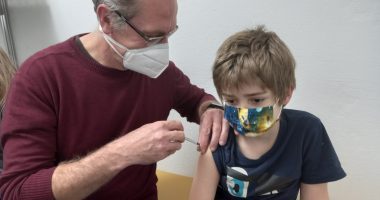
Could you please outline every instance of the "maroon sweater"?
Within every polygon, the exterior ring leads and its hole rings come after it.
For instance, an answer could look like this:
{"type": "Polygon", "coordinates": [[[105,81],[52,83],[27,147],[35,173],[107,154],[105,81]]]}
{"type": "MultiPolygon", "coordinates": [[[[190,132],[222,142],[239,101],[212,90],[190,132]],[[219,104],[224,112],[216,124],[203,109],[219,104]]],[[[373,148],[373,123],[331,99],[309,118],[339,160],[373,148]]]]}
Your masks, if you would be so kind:
{"type": "MultiPolygon", "coordinates": [[[[1,193],[4,199],[53,199],[51,184],[52,173],[59,162],[70,160],[79,156],[83,156],[116,138],[129,132],[145,124],[160,120],[166,120],[171,109],[175,109],[190,122],[198,122],[197,107],[204,101],[214,98],[190,83],[189,79],[172,63],[156,80],[132,71],[121,71],[104,67],[91,58],[76,41],[77,37],[73,37],[65,42],[52,46],[37,53],[24,62],[12,82],[1,129],[1,141],[4,148],[4,170],[0,178],[1,193]]],[[[155,164],[146,166],[138,165],[126,168],[112,180],[87,199],[157,199],[155,164]]]]}

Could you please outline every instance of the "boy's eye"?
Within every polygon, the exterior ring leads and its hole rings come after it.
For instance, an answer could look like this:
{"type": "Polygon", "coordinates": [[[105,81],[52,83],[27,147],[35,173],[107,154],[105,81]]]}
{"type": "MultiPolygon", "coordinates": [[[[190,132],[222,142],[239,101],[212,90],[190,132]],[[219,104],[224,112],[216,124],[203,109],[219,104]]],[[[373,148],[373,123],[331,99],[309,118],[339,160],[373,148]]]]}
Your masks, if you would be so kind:
{"type": "Polygon", "coordinates": [[[233,99],[226,99],[225,102],[226,103],[229,105],[233,105],[237,102],[233,99]]]}
{"type": "Polygon", "coordinates": [[[256,98],[254,99],[250,99],[251,103],[259,103],[265,100],[262,98],[260,99],[256,98]]]}

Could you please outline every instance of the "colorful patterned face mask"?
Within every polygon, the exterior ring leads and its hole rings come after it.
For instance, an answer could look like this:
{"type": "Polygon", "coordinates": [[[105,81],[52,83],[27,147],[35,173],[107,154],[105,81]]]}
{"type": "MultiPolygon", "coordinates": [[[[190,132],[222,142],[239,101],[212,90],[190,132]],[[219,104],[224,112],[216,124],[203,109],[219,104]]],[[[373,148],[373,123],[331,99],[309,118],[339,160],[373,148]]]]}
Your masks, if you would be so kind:
{"type": "Polygon", "coordinates": [[[224,119],[227,119],[231,126],[240,134],[246,136],[256,136],[261,135],[273,126],[278,120],[274,118],[273,108],[274,106],[261,107],[255,108],[240,108],[228,105],[225,105],[224,119]]]}

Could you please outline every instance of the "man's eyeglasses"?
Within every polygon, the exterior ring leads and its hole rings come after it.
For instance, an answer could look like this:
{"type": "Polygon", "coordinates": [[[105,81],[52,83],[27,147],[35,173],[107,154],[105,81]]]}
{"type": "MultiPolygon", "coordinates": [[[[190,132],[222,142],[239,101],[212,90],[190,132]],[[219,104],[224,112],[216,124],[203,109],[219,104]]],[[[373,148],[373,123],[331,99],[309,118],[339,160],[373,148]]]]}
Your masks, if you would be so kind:
{"type": "Polygon", "coordinates": [[[163,40],[163,39],[168,38],[174,33],[177,31],[178,27],[178,25],[176,25],[175,29],[174,29],[167,34],[162,36],[148,36],[144,33],[138,29],[132,24],[118,11],[113,11],[127,24],[137,33],[150,45],[158,43],[163,40]]]}

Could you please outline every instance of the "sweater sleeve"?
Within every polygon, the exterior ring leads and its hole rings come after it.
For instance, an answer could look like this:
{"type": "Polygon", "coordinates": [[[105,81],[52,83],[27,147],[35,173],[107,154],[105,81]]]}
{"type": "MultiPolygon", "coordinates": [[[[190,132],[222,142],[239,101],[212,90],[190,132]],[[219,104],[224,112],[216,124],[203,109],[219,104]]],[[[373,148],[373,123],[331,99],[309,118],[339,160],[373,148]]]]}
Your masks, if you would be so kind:
{"type": "Polygon", "coordinates": [[[24,65],[14,78],[9,92],[4,116],[1,128],[1,141],[4,148],[4,169],[1,175],[0,184],[0,192],[3,199],[40,199],[54,199],[51,187],[51,179],[57,162],[55,158],[56,152],[56,129],[57,125],[56,112],[53,105],[52,96],[49,92],[49,87],[41,73],[36,66],[28,68],[24,65]]]}
{"type": "Polygon", "coordinates": [[[203,102],[207,101],[216,100],[213,96],[207,93],[202,89],[192,84],[187,76],[179,69],[173,65],[174,69],[174,73],[173,77],[176,77],[174,85],[175,86],[174,105],[174,109],[178,111],[182,117],[186,116],[188,121],[193,122],[199,123],[200,120],[198,111],[199,107],[203,102]]]}

